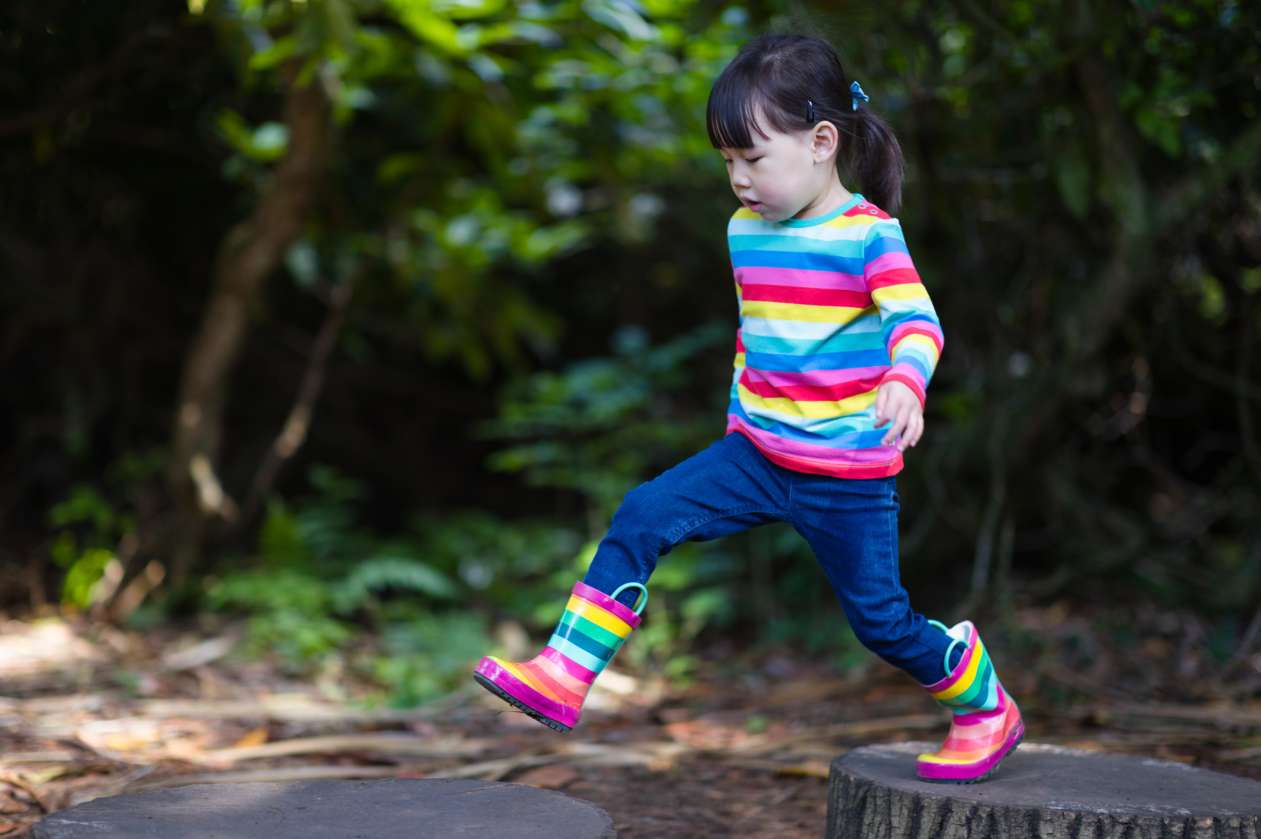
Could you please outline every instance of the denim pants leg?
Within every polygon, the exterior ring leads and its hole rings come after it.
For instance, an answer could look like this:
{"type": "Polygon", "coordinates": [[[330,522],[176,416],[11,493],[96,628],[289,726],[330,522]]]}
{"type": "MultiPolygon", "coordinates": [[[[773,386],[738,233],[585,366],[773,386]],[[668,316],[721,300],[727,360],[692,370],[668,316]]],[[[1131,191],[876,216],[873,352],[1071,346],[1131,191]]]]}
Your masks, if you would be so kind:
{"type": "MultiPolygon", "coordinates": [[[[788,473],[766,460],[742,434],[730,434],[651,480],[629,491],[614,516],[610,528],[598,548],[583,582],[608,594],[626,582],[647,583],[659,559],[682,541],[703,541],[739,532],[757,525],[785,519],[788,496],[788,473]]],[[[638,593],[633,588],[618,597],[631,606],[638,593]]]]}
{"type": "MultiPolygon", "coordinates": [[[[769,522],[788,521],[809,542],[859,641],[888,662],[907,671],[923,685],[943,678],[943,658],[951,639],[911,608],[899,574],[897,528],[898,501],[894,478],[855,480],[799,473],[770,463],[743,434],[732,433],[626,495],[598,549],[583,582],[609,594],[625,582],[647,583],[659,559],[681,542],[714,539],[769,522]]],[[[633,589],[619,596],[630,606],[637,594],[633,589]]]]}
{"type": "Polygon", "coordinates": [[[922,684],[932,684],[947,675],[943,660],[951,639],[910,606],[909,597],[900,580],[898,536],[899,501],[894,477],[871,479],[843,479],[799,473],[794,476],[791,511],[794,528],[807,540],[824,570],[858,640],[884,660],[906,671],[922,684]]]}

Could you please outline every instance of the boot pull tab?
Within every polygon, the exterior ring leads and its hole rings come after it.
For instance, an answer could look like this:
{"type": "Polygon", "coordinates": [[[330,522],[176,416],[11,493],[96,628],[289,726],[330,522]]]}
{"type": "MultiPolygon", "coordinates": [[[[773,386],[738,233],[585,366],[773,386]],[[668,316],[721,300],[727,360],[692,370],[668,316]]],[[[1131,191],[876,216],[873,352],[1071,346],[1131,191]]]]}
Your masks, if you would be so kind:
{"type": "Polygon", "coordinates": [[[615,601],[621,592],[628,588],[639,588],[642,592],[642,601],[637,597],[636,602],[636,606],[631,609],[639,616],[646,606],[648,599],[648,591],[644,585],[636,582],[631,582],[620,586],[610,595],[615,601]]]}

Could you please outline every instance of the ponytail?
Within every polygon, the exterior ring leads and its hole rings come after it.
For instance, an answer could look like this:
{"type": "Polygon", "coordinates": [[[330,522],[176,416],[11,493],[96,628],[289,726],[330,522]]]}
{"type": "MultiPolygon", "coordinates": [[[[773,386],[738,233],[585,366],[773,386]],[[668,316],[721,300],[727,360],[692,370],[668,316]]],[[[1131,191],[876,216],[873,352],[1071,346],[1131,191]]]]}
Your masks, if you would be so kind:
{"type": "Polygon", "coordinates": [[[842,142],[843,167],[847,174],[855,179],[867,197],[892,216],[900,209],[905,166],[901,147],[890,126],[863,104],[853,114],[853,119],[848,121],[853,128],[842,142]]]}

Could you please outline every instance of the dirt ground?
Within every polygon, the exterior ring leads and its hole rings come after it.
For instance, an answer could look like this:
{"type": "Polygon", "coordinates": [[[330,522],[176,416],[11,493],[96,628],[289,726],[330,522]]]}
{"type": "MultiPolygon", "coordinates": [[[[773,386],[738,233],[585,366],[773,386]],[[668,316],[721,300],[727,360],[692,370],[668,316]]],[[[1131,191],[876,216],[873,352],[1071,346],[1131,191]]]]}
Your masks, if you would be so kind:
{"type": "MultiPolygon", "coordinates": [[[[473,684],[431,705],[411,710],[362,710],[353,703],[359,689],[332,671],[310,681],[286,681],[264,662],[243,662],[230,655],[241,628],[227,624],[210,634],[172,627],[143,635],[53,619],[40,621],[0,620],[0,837],[24,836],[43,815],[98,797],[193,782],[290,779],[471,777],[535,785],[593,802],[612,816],[621,839],[656,837],[819,837],[826,823],[828,764],[855,746],[907,740],[940,741],[948,719],[909,677],[875,659],[848,674],[786,649],[753,653],[724,646],[705,650],[697,677],[685,686],[613,667],[602,676],[574,733],[561,735],[508,708],[473,684]]],[[[1115,647],[1083,617],[1062,609],[1022,612],[1021,624],[1044,631],[1049,643],[1021,669],[995,655],[1004,684],[1020,703],[1028,729],[1027,741],[1157,757],[1261,779],[1261,656],[1242,649],[1225,670],[1194,647],[1194,619],[1155,619],[1141,648],[1115,647]]]]}

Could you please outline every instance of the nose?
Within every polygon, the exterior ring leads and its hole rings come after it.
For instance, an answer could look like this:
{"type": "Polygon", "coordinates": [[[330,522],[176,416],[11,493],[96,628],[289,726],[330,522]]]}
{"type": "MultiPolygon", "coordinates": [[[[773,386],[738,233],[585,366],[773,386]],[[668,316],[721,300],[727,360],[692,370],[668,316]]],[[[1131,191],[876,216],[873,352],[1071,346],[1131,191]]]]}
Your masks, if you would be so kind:
{"type": "Polygon", "coordinates": [[[733,187],[740,188],[746,188],[750,186],[751,182],[747,169],[738,163],[733,165],[730,176],[733,187]]]}

